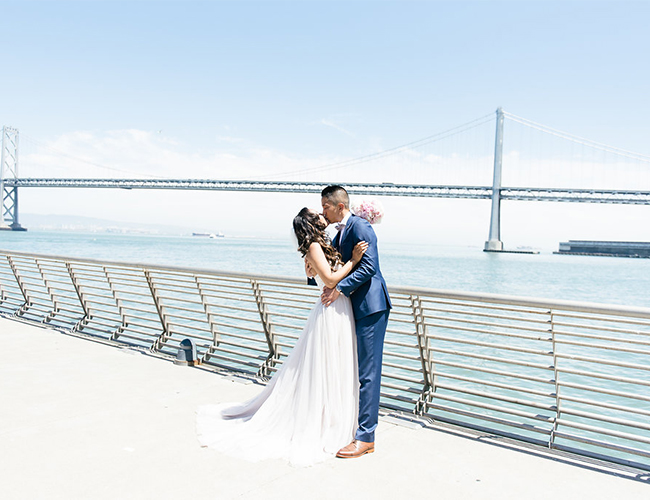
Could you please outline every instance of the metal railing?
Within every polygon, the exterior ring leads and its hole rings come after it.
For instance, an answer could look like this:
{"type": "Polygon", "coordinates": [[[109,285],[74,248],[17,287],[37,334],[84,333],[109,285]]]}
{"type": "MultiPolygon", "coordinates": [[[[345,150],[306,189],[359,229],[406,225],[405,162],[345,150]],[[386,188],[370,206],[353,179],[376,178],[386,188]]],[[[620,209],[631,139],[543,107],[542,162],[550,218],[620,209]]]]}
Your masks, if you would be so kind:
{"type": "MultiPolygon", "coordinates": [[[[415,413],[428,418],[650,471],[650,309],[394,286],[389,290],[394,304],[385,341],[381,404],[386,409],[415,413]]],[[[267,378],[280,366],[294,344],[320,291],[300,279],[99,261],[0,251],[0,314],[94,336],[127,345],[145,348],[174,357],[183,338],[194,340],[202,366],[241,371],[267,378]]]]}

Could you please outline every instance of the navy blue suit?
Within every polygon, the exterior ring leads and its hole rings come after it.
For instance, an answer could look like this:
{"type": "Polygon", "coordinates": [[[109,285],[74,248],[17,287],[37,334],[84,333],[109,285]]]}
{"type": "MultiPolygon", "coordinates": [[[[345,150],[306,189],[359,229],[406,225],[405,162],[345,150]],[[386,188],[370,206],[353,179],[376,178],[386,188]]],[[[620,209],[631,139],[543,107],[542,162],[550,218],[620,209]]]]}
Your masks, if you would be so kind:
{"type": "Polygon", "coordinates": [[[368,247],[360,262],[350,274],[338,283],[338,287],[342,293],[350,298],[354,312],[357,340],[360,388],[359,397],[359,425],[354,439],[365,442],[374,442],[374,433],[378,422],[383,346],[389,312],[392,307],[385,282],[380,271],[376,235],[370,224],[364,219],[351,215],[343,232],[343,238],[340,242],[340,233],[335,236],[333,243],[340,253],[344,262],[351,260],[353,247],[360,241],[368,242],[368,247]]]}

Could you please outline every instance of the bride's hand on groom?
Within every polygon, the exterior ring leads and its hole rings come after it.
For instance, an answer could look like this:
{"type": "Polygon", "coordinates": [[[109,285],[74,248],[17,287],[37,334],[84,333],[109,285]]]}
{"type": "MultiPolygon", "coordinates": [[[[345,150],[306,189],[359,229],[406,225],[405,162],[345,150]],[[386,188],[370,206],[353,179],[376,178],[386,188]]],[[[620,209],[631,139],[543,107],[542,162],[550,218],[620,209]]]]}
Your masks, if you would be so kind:
{"type": "Polygon", "coordinates": [[[327,288],[329,287],[324,287],[321,296],[321,302],[326,306],[328,306],[337,299],[340,293],[337,289],[327,288]]]}
{"type": "Polygon", "coordinates": [[[359,241],[353,249],[352,256],[351,260],[353,261],[354,265],[358,264],[365,253],[368,247],[368,243],[364,241],[359,241]]]}

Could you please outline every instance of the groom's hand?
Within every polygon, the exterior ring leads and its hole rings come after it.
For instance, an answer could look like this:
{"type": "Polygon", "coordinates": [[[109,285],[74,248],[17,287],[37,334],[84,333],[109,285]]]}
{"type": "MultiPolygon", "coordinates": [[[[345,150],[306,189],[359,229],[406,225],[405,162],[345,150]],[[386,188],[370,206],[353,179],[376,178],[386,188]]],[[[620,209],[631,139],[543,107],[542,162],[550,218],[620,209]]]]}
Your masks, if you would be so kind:
{"type": "Polygon", "coordinates": [[[337,299],[340,293],[337,289],[332,289],[324,286],[321,296],[321,302],[326,306],[328,306],[337,299]]]}

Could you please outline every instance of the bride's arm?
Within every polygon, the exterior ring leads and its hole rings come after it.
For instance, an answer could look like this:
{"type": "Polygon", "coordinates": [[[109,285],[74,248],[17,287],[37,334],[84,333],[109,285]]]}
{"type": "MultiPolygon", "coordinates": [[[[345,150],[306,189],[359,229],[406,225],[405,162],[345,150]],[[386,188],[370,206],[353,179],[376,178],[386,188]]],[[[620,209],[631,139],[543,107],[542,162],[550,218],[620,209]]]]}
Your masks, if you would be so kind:
{"type": "Polygon", "coordinates": [[[327,288],[333,288],[345,277],[351,272],[361,259],[368,245],[367,243],[362,241],[356,244],[352,258],[336,271],[332,271],[330,266],[320,245],[315,242],[311,244],[305,256],[311,267],[319,276],[327,288]]]}

